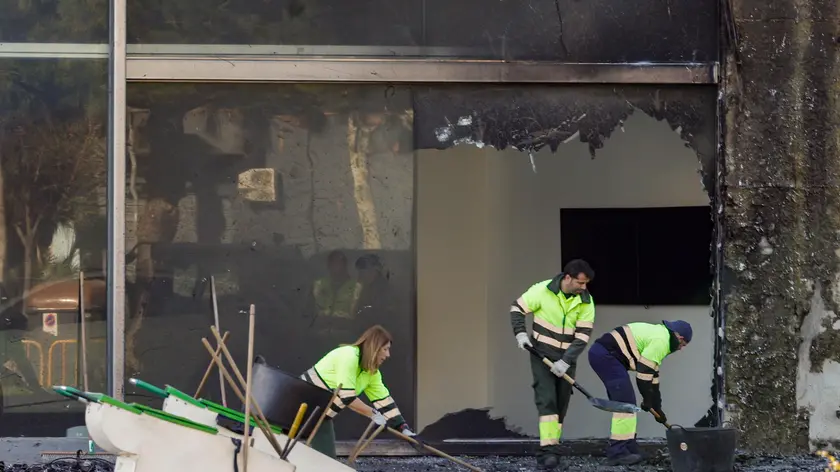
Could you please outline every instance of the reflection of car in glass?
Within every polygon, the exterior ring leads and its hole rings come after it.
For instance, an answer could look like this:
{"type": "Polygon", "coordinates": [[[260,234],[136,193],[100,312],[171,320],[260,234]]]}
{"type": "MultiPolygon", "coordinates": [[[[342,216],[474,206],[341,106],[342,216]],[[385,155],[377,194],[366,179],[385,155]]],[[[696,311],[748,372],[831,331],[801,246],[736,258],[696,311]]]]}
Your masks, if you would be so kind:
{"type": "MultiPolygon", "coordinates": [[[[4,402],[7,406],[22,403],[30,403],[33,399],[17,400],[22,395],[42,394],[42,389],[54,384],[82,385],[82,377],[79,344],[80,335],[79,300],[80,288],[78,279],[64,279],[37,284],[31,288],[25,304],[22,296],[11,299],[5,296],[0,304],[2,344],[0,348],[0,361],[3,370],[4,402]]],[[[101,274],[86,275],[84,283],[84,301],[88,374],[91,386],[104,384],[105,377],[104,360],[106,347],[105,342],[106,283],[101,274]]]]}

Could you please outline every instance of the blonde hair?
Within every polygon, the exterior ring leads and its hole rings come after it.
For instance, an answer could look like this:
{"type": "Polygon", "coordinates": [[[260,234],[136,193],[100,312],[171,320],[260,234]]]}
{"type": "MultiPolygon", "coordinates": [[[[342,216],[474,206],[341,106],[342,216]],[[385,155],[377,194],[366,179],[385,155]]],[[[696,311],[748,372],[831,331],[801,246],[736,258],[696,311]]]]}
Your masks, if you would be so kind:
{"type": "Polygon", "coordinates": [[[378,369],[377,362],[377,355],[383,347],[392,342],[392,336],[385,328],[380,325],[374,325],[366,330],[352,345],[360,348],[360,365],[362,369],[371,373],[376,373],[378,369]]]}

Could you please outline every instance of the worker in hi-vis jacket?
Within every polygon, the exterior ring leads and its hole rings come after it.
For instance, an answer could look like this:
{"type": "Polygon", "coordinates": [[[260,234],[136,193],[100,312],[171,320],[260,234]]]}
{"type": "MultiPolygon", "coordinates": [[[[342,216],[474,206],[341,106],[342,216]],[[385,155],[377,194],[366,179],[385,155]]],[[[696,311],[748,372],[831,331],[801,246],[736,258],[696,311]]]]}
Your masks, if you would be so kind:
{"type": "Polygon", "coordinates": [[[530,356],[535,401],[539,416],[540,448],[537,457],[538,464],[549,471],[559,464],[559,444],[562,434],[562,424],[568,408],[572,385],[561,378],[564,373],[574,378],[577,359],[587,346],[594,325],[595,313],[594,301],[586,286],[594,277],[594,272],[587,262],[578,259],[569,262],[555,278],[535,283],[511,305],[511,322],[518,345],[522,350],[527,345],[534,347],[538,353],[552,361],[553,365],[550,369],[535,356],[530,356]],[[533,314],[533,336],[527,335],[525,314],[533,314]]]}
{"type": "MultiPolygon", "coordinates": [[[[635,393],[627,372],[635,370],[638,389],[643,398],[641,408],[646,411],[652,411],[657,421],[664,424],[668,421],[662,409],[659,387],[659,368],[665,357],[685,347],[692,339],[692,327],[688,322],[679,320],[656,323],[635,322],[616,328],[597,339],[589,350],[588,356],[590,365],[604,383],[609,399],[620,402],[635,404],[636,400],[635,393]]],[[[606,451],[610,465],[631,465],[642,461],[643,457],[636,441],[637,418],[634,413],[614,413],[612,417],[610,441],[606,451]]]]}
{"type": "Polygon", "coordinates": [[[390,356],[392,335],[380,325],[374,325],[366,330],[353,344],[342,345],[332,350],[325,355],[311,368],[301,375],[302,379],[323,389],[332,391],[341,386],[336,398],[328,407],[326,419],[311,442],[314,449],[332,458],[336,458],[334,426],[332,420],[346,407],[369,418],[378,425],[386,424],[419,441],[421,440],[409,427],[383,381],[382,374],[379,368],[390,356]],[[374,407],[367,405],[359,398],[363,392],[374,407]]]}

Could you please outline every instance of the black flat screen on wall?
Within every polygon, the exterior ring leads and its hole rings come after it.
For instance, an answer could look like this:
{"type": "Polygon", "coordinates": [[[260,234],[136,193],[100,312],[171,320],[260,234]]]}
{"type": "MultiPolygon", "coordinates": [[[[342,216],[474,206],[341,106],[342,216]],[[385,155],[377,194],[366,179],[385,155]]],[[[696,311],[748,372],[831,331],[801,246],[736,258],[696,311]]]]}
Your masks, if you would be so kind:
{"type": "Polygon", "coordinates": [[[709,305],[711,301],[710,289],[713,279],[711,271],[711,242],[713,225],[710,206],[691,207],[560,209],[562,263],[577,258],[587,259],[597,274],[589,288],[597,304],[624,305],[709,305]]]}

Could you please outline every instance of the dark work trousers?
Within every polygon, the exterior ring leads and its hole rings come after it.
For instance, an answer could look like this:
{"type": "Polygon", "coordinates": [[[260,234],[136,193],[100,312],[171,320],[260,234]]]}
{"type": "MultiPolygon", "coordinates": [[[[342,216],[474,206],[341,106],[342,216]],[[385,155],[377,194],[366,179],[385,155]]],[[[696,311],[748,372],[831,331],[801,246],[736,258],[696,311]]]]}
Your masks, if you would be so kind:
{"type": "MultiPolygon", "coordinates": [[[[539,427],[540,433],[540,449],[537,457],[547,454],[559,454],[559,442],[562,435],[562,424],[568,408],[572,387],[568,382],[554,375],[546,365],[536,356],[530,355],[530,359],[533,378],[532,388],[534,389],[535,401],[540,421],[539,427]]],[[[567,372],[570,377],[574,378],[576,366],[571,364],[567,372]]]]}
{"type": "Polygon", "coordinates": [[[325,419],[316,433],[312,440],[311,447],[317,451],[328,456],[333,459],[336,459],[336,450],[334,426],[333,420],[326,417],[325,419]]]}
{"type": "MultiPolygon", "coordinates": [[[[610,400],[632,404],[636,404],[636,396],[626,368],[606,347],[596,341],[591,346],[588,353],[589,363],[604,384],[610,400]]],[[[633,454],[639,454],[640,450],[636,441],[636,414],[621,414],[613,414],[610,440],[607,449],[607,457],[611,459],[633,454]]]]}
{"type": "MultiPolygon", "coordinates": [[[[334,427],[333,418],[325,417],[325,418],[312,440],[311,447],[317,451],[330,457],[336,460],[335,432],[334,427]]],[[[306,381],[304,374],[300,374],[299,378],[306,381]]]]}

